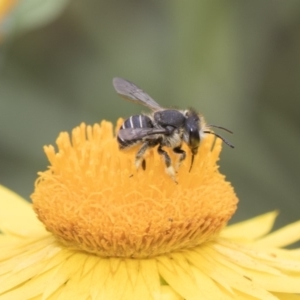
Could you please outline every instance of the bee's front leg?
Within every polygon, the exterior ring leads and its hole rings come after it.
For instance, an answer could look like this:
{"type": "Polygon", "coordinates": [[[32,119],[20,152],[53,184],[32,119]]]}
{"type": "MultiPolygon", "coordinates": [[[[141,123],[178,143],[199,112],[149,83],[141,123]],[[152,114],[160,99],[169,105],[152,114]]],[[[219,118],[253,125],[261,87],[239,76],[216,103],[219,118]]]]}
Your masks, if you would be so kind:
{"type": "Polygon", "coordinates": [[[139,169],[140,166],[142,166],[142,169],[145,170],[146,168],[146,162],[144,158],[144,156],[148,148],[150,147],[149,142],[144,142],[141,147],[138,151],[135,157],[135,163],[136,169],[139,169]]]}
{"type": "Polygon", "coordinates": [[[173,147],[173,152],[177,154],[178,154],[178,159],[175,166],[175,170],[177,173],[179,169],[183,160],[186,158],[186,152],[182,149],[181,148],[182,145],[179,146],[174,148],[173,147]]]}
{"type": "Polygon", "coordinates": [[[162,149],[162,145],[159,145],[158,149],[157,150],[159,154],[160,155],[161,155],[165,163],[166,167],[166,172],[173,180],[177,185],[177,183],[175,173],[175,171],[172,165],[172,162],[170,157],[166,151],[162,149]]]}

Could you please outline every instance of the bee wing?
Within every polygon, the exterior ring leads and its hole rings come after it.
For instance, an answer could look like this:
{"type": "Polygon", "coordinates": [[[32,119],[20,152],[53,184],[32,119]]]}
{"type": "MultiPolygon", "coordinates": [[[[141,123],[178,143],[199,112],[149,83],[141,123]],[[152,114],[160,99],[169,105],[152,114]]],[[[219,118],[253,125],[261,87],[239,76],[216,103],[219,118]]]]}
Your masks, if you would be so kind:
{"type": "Polygon", "coordinates": [[[132,140],[136,140],[141,139],[145,137],[154,138],[152,139],[156,138],[153,136],[156,134],[163,134],[167,133],[167,130],[162,128],[123,128],[125,129],[120,129],[118,135],[120,139],[128,141],[132,140]]]}
{"type": "Polygon", "coordinates": [[[143,105],[149,108],[154,111],[157,111],[162,109],[162,107],[146,93],[141,89],[139,88],[134,84],[133,83],[121,78],[114,78],[113,80],[113,84],[116,91],[121,97],[132,102],[143,105]]]}

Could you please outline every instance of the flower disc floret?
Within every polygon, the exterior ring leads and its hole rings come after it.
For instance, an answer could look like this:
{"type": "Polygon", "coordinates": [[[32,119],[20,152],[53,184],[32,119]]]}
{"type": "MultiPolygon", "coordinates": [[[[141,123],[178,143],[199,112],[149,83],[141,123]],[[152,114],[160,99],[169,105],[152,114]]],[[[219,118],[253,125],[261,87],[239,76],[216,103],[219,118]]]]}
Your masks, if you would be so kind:
{"type": "MultiPolygon", "coordinates": [[[[232,187],[219,172],[217,162],[221,149],[221,141],[209,136],[205,137],[201,143],[198,154],[195,159],[193,169],[189,172],[190,159],[189,150],[185,149],[188,155],[177,173],[177,185],[165,172],[165,166],[155,148],[149,151],[146,157],[147,166],[145,171],[135,170],[134,163],[135,154],[138,148],[125,152],[119,150],[111,123],[103,121],[100,125],[88,126],[82,124],[73,130],[71,136],[67,133],[61,133],[57,140],[58,151],[52,146],[46,146],[45,151],[50,163],[49,170],[40,173],[32,197],[34,208],[39,218],[45,225],[48,231],[52,232],[62,243],[70,247],[106,257],[124,257],[145,258],[193,247],[211,239],[224,227],[235,211],[238,201],[232,187]]],[[[172,161],[176,162],[176,156],[169,151],[172,161]]]]}

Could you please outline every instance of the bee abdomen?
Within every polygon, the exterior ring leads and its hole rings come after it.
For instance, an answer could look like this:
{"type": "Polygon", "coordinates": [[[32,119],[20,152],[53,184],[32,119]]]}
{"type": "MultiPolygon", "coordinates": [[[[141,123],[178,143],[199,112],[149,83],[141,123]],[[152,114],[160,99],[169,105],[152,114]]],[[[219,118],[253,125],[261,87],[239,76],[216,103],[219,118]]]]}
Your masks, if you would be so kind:
{"type": "MultiPolygon", "coordinates": [[[[151,118],[145,115],[134,115],[124,121],[123,125],[120,127],[120,131],[122,129],[133,128],[131,129],[140,128],[154,128],[151,118]]],[[[118,134],[117,139],[120,149],[124,149],[132,146],[142,141],[142,139],[134,138],[127,139],[123,138],[120,137],[120,134],[118,134]]]]}

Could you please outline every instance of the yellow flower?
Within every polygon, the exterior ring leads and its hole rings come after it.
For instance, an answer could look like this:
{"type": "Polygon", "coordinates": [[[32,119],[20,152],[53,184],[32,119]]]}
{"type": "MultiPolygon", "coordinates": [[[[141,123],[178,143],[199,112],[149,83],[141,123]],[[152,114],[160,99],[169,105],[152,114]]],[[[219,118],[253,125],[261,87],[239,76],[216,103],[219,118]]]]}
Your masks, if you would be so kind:
{"type": "Polygon", "coordinates": [[[3,35],[2,29],[1,27],[5,25],[2,24],[4,23],[7,16],[11,11],[16,4],[17,2],[17,0],[0,0],[0,41],[0,43],[3,37],[2,35],[3,35]]]}
{"type": "Polygon", "coordinates": [[[177,174],[178,185],[164,172],[164,166],[155,150],[147,155],[147,170],[134,170],[134,152],[124,153],[119,151],[110,122],[103,122],[92,127],[83,124],[73,130],[71,139],[67,133],[61,133],[57,140],[58,152],[51,145],[44,148],[51,165],[47,171],[40,173],[32,197],[34,210],[42,223],[38,221],[30,205],[5,188],[0,188],[0,228],[3,233],[0,237],[0,299],[93,299],[117,300],[152,299],[156,300],[187,299],[300,299],[296,294],[300,292],[300,249],[288,250],[281,248],[300,239],[300,221],[269,234],[277,213],[272,212],[238,224],[224,227],[236,209],[237,199],[232,187],[218,171],[217,161],[221,150],[221,141],[208,137],[203,140],[190,173],[188,157],[177,174]]]}
{"type": "Polygon", "coordinates": [[[0,22],[6,14],[13,8],[17,1],[18,0],[0,0],[0,22]]]}

